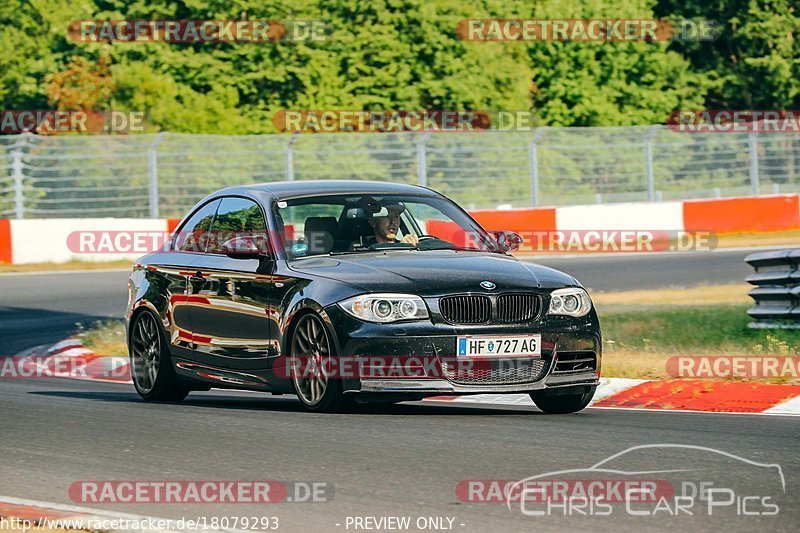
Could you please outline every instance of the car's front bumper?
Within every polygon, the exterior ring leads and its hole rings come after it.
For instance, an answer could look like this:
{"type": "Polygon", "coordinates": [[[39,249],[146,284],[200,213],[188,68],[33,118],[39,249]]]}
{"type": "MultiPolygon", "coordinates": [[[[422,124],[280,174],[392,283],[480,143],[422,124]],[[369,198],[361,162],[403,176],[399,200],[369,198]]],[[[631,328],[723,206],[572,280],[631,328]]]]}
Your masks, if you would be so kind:
{"type": "Polygon", "coordinates": [[[599,379],[595,370],[565,375],[549,374],[544,378],[534,382],[497,385],[491,384],[470,385],[454,383],[445,379],[360,379],[360,390],[349,392],[368,393],[382,393],[439,394],[443,395],[456,394],[461,395],[478,394],[526,393],[536,390],[583,386],[595,386],[599,384],[599,379]]]}
{"type": "MultiPolygon", "coordinates": [[[[456,340],[459,335],[542,334],[541,372],[534,379],[523,381],[469,383],[469,379],[453,379],[441,372],[423,376],[370,376],[344,380],[343,392],[356,395],[406,395],[413,396],[524,393],[546,389],[557,389],[564,392],[569,388],[584,388],[598,386],[601,363],[601,339],[599,325],[595,313],[581,319],[542,321],[527,325],[495,326],[457,326],[421,322],[390,325],[370,324],[358,321],[334,309],[329,309],[339,342],[338,353],[355,359],[416,357],[439,362],[456,360],[455,353],[456,340]],[[583,357],[583,353],[594,361],[573,370],[564,360],[570,357],[583,357]]],[[[504,360],[514,364],[520,358],[504,360]]]]}

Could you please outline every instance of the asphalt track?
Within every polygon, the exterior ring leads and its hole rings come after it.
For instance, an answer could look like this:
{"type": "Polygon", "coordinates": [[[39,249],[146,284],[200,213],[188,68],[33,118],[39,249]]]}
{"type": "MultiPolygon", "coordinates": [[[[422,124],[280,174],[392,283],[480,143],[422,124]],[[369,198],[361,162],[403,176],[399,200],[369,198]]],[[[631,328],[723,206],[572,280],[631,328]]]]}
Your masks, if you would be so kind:
{"type": "MultiPolygon", "coordinates": [[[[0,495],[75,505],[67,493],[72,482],[87,480],[265,480],[323,482],[332,486],[333,500],[323,503],[281,503],[272,505],[122,504],[93,504],[94,508],[163,517],[271,515],[279,517],[282,531],[346,531],[347,516],[453,516],[455,532],[560,530],[651,531],[680,527],[692,530],[795,531],[800,519],[800,456],[796,451],[800,430],[796,420],[787,417],[629,411],[590,409],[574,415],[544,415],[532,408],[493,408],[414,403],[378,408],[359,413],[324,415],[304,413],[294,399],[241,393],[194,393],[182,404],[144,404],[128,386],[61,380],[0,380],[0,427],[4,428],[0,446],[0,495]],[[717,487],[748,487],[751,492],[768,491],[781,506],[778,515],[770,517],[737,517],[733,506],[708,516],[700,505],[692,516],[633,517],[618,508],[608,517],[563,516],[563,510],[544,517],[531,517],[497,503],[462,502],[454,490],[462,479],[517,480],[537,474],[589,466],[633,445],[668,443],[711,447],[758,462],[780,464],[787,484],[783,496],[778,482],[761,485],[760,471],[707,454],[681,454],[680,469],[698,471],[717,487]]],[[[630,471],[657,470],[671,466],[663,449],[623,462],[630,471]]]]}
{"type": "MultiPolygon", "coordinates": [[[[14,354],[29,347],[56,342],[74,333],[77,329],[76,324],[86,324],[109,317],[121,317],[125,307],[127,271],[91,271],[0,275],[0,355],[14,354]]],[[[744,250],[720,250],[711,252],[628,254],[557,257],[536,257],[535,261],[570,273],[591,289],[609,291],[736,283],[742,282],[751,269],[742,260],[752,251],[744,250]]]]}
{"type": "MultiPolygon", "coordinates": [[[[165,504],[83,504],[94,508],[169,518],[273,515],[280,518],[280,531],[355,531],[347,517],[422,516],[454,518],[452,530],[465,532],[554,530],[661,531],[666,529],[752,531],[796,531],[800,518],[800,426],[796,417],[628,411],[591,408],[575,415],[545,416],[532,407],[461,406],[423,402],[368,408],[356,413],[323,415],[305,413],[294,398],[221,391],[194,393],[182,404],[144,404],[128,385],[48,379],[0,379],[0,495],[69,504],[68,487],[79,480],[264,480],[324,482],[332,486],[333,499],[326,503],[281,503],[269,506],[165,504]],[[556,510],[548,516],[531,517],[497,503],[477,503],[460,500],[455,489],[463,479],[514,480],[555,471],[588,467],[634,445],[666,443],[710,447],[756,462],[780,465],[785,481],[785,493],[760,470],[710,454],[681,453],[677,459],[679,469],[699,473],[716,487],[736,487],[736,496],[769,495],[781,506],[778,514],[770,517],[741,517],[731,506],[709,516],[701,504],[692,515],[633,517],[617,505],[610,516],[583,516],[556,510]]],[[[121,315],[125,302],[125,271],[0,276],[0,340],[5,354],[60,339],[75,331],[75,324],[121,315]]],[[[736,282],[748,272],[742,262],[746,250],[666,257],[627,256],[542,259],[538,261],[571,272],[592,288],[608,290],[736,282]]],[[[650,471],[676,467],[675,455],[656,449],[623,461],[625,471],[650,471]]]]}

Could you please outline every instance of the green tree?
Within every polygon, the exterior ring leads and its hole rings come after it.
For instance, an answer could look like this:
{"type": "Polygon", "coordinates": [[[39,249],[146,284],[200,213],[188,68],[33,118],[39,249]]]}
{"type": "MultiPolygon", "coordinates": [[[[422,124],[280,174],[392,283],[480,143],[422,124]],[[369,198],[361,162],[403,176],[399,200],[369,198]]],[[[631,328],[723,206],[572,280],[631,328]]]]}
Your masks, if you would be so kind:
{"type": "Polygon", "coordinates": [[[704,104],[706,109],[796,109],[800,104],[800,17],[797,3],[791,0],[774,0],[767,2],[752,0],[723,0],[711,3],[700,0],[685,1],[669,0],[658,0],[654,9],[658,16],[694,20],[703,19],[717,21],[720,32],[718,39],[712,42],[694,41],[676,41],[670,47],[691,61],[692,70],[700,74],[707,80],[708,94],[704,104]]]}

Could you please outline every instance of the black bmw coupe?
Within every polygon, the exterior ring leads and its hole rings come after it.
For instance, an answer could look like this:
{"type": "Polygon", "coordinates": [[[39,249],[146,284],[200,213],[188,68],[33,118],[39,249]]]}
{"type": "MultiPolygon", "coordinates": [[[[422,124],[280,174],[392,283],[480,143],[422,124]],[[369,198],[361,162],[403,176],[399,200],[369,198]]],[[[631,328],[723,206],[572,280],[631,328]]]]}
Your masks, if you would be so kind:
{"type": "Polygon", "coordinates": [[[588,405],[600,380],[601,336],[597,315],[585,289],[570,275],[512,257],[522,241],[518,234],[506,231],[488,232],[455,203],[435,191],[418,186],[362,181],[304,181],[271,183],[223,189],[204,198],[184,218],[165,247],[139,259],[130,276],[126,324],[133,382],[142,399],[157,401],[181,401],[190,391],[226,388],[296,394],[307,410],[336,411],[366,402],[399,402],[434,396],[526,393],[545,413],[577,412],[588,405]]]}

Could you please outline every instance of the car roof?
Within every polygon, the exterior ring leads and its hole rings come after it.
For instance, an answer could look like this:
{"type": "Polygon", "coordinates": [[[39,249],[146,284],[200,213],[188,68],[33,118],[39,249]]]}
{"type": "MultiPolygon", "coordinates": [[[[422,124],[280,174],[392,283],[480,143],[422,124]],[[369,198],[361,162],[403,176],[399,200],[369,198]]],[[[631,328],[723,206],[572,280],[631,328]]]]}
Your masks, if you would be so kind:
{"type": "Polygon", "coordinates": [[[267,192],[279,200],[315,195],[338,194],[404,194],[430,196],[441,196],[437,193],[427,188],[416,185],[397,183],[360,180],[304,180],[300,181],[291,181],[271,182],[231,187],[215,192],[212,196],[227,195],[243,195],[260,196],[267,192]]]}

